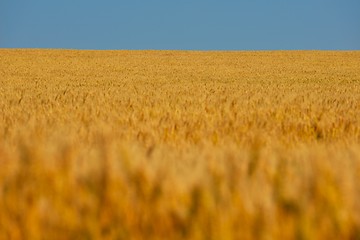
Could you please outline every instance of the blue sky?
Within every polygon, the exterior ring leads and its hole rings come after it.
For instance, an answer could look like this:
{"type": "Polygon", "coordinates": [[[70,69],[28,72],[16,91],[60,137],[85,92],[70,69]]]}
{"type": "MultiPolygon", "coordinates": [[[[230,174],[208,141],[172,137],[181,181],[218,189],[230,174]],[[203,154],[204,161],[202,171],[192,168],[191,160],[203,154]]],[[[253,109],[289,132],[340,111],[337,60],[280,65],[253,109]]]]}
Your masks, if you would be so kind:
{"type": "Polygon", "coordinates": [[[259,50],[304,49],[354,50],[360,50],[360,0],[230,0],[166,0],[105,0],[101,1],[83,0],[0,0],[0,48],[59,48],[82,49],[175,49],[198,50],[259,50]]]}

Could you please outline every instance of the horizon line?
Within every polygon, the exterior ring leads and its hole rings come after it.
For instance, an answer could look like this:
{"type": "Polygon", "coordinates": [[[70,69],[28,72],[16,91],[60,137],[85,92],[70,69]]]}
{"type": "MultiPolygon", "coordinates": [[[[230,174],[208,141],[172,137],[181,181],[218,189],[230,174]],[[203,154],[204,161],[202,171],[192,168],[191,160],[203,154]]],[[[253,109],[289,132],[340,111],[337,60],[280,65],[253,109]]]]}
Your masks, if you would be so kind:
{"type": "Polygon", "coordinates": [[[304,49],[174,49],[171,48],[167,49],[143,48],[136,49],[129,48],[131,49],[125,49],[119,48],[120,49],[91,48],[57,48],[35,47],[36,48],[28,47],[23,47],[25,48],[19,47],[20,48],[14,47],[0,47],[0,50],[53,50],[76,51],[186,51],[191,52],[189,51],[198,52],[247,52],[264,51],[262,52],[268,51],[266,52],[275,51],[343,51],[341,52],[348,51],[360,51],[360,49],[304,49]]]}

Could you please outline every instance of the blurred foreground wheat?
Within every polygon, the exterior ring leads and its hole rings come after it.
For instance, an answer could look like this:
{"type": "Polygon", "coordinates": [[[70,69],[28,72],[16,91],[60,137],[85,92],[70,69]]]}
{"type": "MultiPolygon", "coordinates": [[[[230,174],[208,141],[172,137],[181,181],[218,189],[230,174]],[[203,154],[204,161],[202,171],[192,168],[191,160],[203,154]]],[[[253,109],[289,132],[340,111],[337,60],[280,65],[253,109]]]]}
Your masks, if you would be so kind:
{"type": "Polygon", "coordinates": [[[360,239],[360,52],[319,52],[313,51],[239,52],[131,51],[2,50],[0,52],[0,239],[360,239]]]}

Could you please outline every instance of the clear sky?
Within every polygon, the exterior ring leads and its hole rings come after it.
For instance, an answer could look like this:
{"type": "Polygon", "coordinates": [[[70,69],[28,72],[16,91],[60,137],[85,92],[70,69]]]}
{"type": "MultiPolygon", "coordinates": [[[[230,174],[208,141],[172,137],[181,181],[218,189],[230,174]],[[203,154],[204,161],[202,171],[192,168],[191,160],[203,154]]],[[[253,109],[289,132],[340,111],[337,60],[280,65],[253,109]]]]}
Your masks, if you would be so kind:
{"type": "Polygon", "coordinates": [[[0,48],[60,48],[83,49],[176,49],[199,50],[259,50],[304,49],[360,50],[360,0],[176,0],[59,0],[0,0],[0,48]]]}

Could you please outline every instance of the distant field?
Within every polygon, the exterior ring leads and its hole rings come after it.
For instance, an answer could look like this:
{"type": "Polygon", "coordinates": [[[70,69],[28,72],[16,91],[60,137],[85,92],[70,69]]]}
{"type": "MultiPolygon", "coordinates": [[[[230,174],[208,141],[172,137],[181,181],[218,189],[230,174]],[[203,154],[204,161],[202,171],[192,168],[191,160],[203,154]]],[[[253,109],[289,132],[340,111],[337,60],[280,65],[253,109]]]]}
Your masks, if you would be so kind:
{"type": "Polygon", "coordinates": [[[59,50],[14,50],[0,49],[0,239],[263,239],[360,239],[360,52],[312,51],[237,52],[156,51],[81,51],[59,50]]]}

